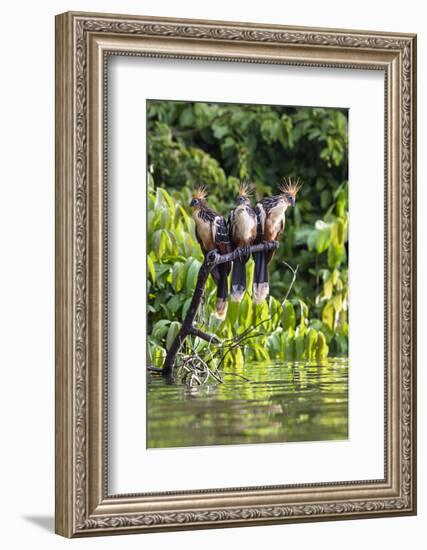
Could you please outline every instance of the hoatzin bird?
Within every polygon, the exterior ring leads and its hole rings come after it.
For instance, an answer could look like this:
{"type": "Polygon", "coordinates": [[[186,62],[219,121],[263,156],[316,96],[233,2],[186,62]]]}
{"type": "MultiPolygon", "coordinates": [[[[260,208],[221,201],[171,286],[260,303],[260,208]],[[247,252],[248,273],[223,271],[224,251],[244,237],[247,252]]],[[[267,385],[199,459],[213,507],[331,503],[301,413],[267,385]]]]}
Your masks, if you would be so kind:
{"type": "MultiPolygon", "coordinates": [[[[207,191],[202,185],[194,192],[190,205],[193,209],[193,217],[195,221],[195,234],[204,255],[216,248],[221,255],[232,251],[228,228],[226,220],[220,215],[213,211],[208,205],[206,201],[207,191]]],[[[215,314],[217,318],[222,320],[225,318],[228,306],[228,275],[231,269],[231,263],[227,262],[216,266],[212,269],[211,274],[217,286],[217,297],[215,309],[215,314]]]]}
{"type": "MultiPolygon", "coordinates": [[[[230,215],[230,225],[233,248],[243,247],[244,248],[251,246],[255,241],[257,234],[257,222],[255,212],[251,205],[249,196],[250,194],[250,185],[242,183],[240,186],[235,208],[230,215]]],[[[234,260],[233,265],[231,281],[231,299],[235,302],[240,302],[243,298],[246,287],[246,263],[251,255],[243,252],[242,257],[234,260]]]]}
{"type": "MultiPolygon", "coordinates": [[[[257,218],[257,242],[270,241],[278,241],[284,230],[285,224],[285,213],[288,206],[294,206],[296,196],[301,186],[299,181],[293,182],[289,180],[280,187],[280,194],[275,196],[263,198],[256,206],[255,210],[257,218]]],[[[253,254],[255,264],[252,294],[253,303],[260,304],[265,300],[269,293],[269,286],[268,265],[276,251],[272,250],[270,251],[261,251],[253,254]]]]}

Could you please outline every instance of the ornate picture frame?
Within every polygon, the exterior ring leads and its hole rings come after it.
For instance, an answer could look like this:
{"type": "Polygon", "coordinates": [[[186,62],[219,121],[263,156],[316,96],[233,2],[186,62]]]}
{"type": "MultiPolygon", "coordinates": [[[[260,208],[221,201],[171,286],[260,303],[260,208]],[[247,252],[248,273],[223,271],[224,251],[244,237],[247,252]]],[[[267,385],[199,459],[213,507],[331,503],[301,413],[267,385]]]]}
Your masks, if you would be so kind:
{"type": "Polygon", "coordinates": [[[56,511],[56,533],[67,537],[258,525],[297,522],[408,515],[416,514],[416,83],[416,36],[409,34],[323,29],[229,22],[203,21],[69,12],[56,17],[56,511]],[[282,64],[312,67],[383,70],[385,78],[384,118],[385,122],[385,253],[386,309],[385,314],[385,420],[384,479],[209,490],[118,495],[108,494],[107,401],[106,277],[106,142],[107,60],[110,55],[178,58],[195,60],[282,64]]]}

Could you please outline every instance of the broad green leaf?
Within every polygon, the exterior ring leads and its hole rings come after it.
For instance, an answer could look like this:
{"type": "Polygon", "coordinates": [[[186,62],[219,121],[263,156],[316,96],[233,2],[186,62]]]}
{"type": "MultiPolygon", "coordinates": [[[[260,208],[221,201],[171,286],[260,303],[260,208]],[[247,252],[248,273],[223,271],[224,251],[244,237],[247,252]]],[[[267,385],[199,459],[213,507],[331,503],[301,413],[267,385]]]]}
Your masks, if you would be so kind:
{"type": "Polygon", "coordinates": [[[185,225],[187,231],[190,231],[192,226],[191,224],[191,220],[189,216],[185,210],[182,205],[179,204],[178,207],[179,207],[179,211],[181,215],[185,225]]]}
{"type": "Polygon", "coordinates": [[[262,360],[268,361],[270,358],[267,349],[260,344],[258,343],[253,343],[255,344],[251,344],[254,350],[255,355],[258,361],[264,361],[262,360]]]}
{"type": "Polygon", "coordinates": [[[172,272],[172,286],[176,292],[180,292],[183,288],[185,280],[186,271],[184,263],[178,262],[174,266],[172,272]]]}
{"type": "Polygon", "coordinates": [[[331,200],[331,193],[329,190],[325,189],[321,192],[320,199],[321,208],[325,211],[330,204],[331,200]]]}
{"type": "Polygon", "coordinates": [[[308,360],[313,360],[316,358],[317,348],[318,335],[316,330],[312,328],[309,328],[306,335],[306,355],[308,360]]]}
{"type": "Polygon", "coordinates": [[[147,265],[148,271],[150,275],[151,280],[154,284],[156,279],[155,272],[154,264],[152,259],[148,254],[147,257],[147,265]]]}
{"type": "Polygon", "coordinates": [[[295,310],[293,304],[288,300],[286,300],[286,301],[283,308],[284,310],[282,318],[282,322],[283,330],[286,331],[290,328],[295,329],[296,323],[296,319],[295,310]]]}
{"type": "Polygon", "coordinates": [[[159,229],[154,232],[151,238],[151,248],[154,253],[155,253],[156,257],[156,258],[161,259],[161,255],[159,254],[160,248],[161,236],[162,230],[159,229]]]}
{"type": "Polygon", "coordinates": [[[194,124],[194,116],[193,109],[191,106],[187,106],[181,113],[179,121],[182,126],[185,127],[192,127],[194,124]]]}
{"type": "Polygon", "coordinates": [[[329,267],[334,268],[339,267],[346,259],[346,253],[344,245],[339,246],[331,245],[328,250],[328,263],[329,267]]]}
{"type": "Polygon", "coordinates": [[[336,223],[337,227],[337,240],[339,245],[342,246],[344,243],[345,232],[345,228],[344,223],[342,219],[338,219],[336,223]]]}
{"type": "Polygon", "coordinates": [[[342,311],[343,307],[342,295],[341,293],[337,293],[332,300],[332,303],[334,308],[337,313],[339,313],[342,311]]]}
{"type": "Polygon", "coordinates": [[[148,350],[148,361],[149,365],[154,366],[158,368],[162,368],[164,361],[166,357],[166,350],[162,347],[154,343],[149,343],[148,350]]]}
{"type": "Polygon", "coordinates": [[[201,264],[202,263],[195,259],[194,258],[188,268],[186,279],[186,287],[189,292],[193,292],[195,290],[198,276],[201,265],[201,264]]]}
{"type": "Polygon", "coordinates": [[[339,271],[336,269],[334,269],[333,273],[332,271],[331,279],[333,286],[337,285],[337,284],[339,280],[339,271]]]}
{"type": "Polygon", "coordinates": [[[223,323],[224,337],[227,338],[232,338],[233,336],[233,330],[230,322],[229,319],[226,319],[225,323],[223,323]]]}
{"type": "Polygon", "coordinates": [[[169,311],[174,314],[179,310],[185,300],[185,295],[182,294],[182,293],[174,295],[167,303],[166,306],[169,311]]]}
{"type": "Polygon", "coordinates": [[[321,360],[327,358],[329,349],[328,348],[324,334],[322,332],[318,332],[317,345],[317,359],[321,360]]]}
{"type": "Polygon", "coordinates": [[[156,191],[156,194],[155,203],[154,207],[156,211],[160,209],[164,206],[165,203],[164,198],[162,192],[162,190],[159,186],[156,191]]]}
{"type": "Polygon", "coordinates": [[[173,223],[173,218],[172,220],[170,209],[165,208],[161,210],[161,226],[163,229],[167,229],[171,228],[173,223]]]}
{"type": "Polygon", "coordinates": [[[290,361],[294,360],[295,337],[295,333],[292,327],[290,327],[284,334],[284,357],[286,361],[290,361]]]}
{"type": "Polygon", "coordinates": [[[162,195],[165,201],[171,210],[171,213],[173,213],[175,209],[175,204],[172,198],[166,190],[162,188],[158,188],[158,190],[162,195]]]}
{"type": "Polygon", "coordinates": [[[182,319],[184,322],[184,320],[186,316],[191,303],[192,298],[188,298],[184,303],[183,305],[182,312],[182,319]]]}
{"type": "Polygon", "coordinates": [[[305,336],[304,331],[300,331],[300,327],[297,328],[295,339],[295,358],[296,360],[300,360],[305,359],[306,356],[305,351],[306,353],[305,336]]]}
{"type": "Polygon", "coordinates": [[[234,353],[234,357],[233,357],[235,365],[239,366],[243,366],[244,364],[244,356],[240,347],[238,349],[237,347],[234,353]]]}
{"type": "Polygon", "coordinates": [[[324,307],[322,311],[322,321],[332,332],[334,325],[334,308],[332,304],[331,303],[327,303],[324,307]]]}
{"type": "Polygon", "coordinates": [[[154,325],[151,334],[154,339],[159,340],[165,335],[168,330],[171,321],[167,319],[161,319],[154,325]]]}
{"type": "MultiPolygon", "coordinates": [[[[326,223],[321,220],[318,220],[315,225],[315,229],[316,229],[314,242],[317,253],[319,254],[326,250],[330,244],[331,238],[331,225],[326,223]]],[[[312,245],[312,242],[309,243],[312,245]]]]}
{"type": "Polygon", "coordinates": [[[270,359],[279,359],[281,355],[281,341],[280,336],[282,336],[278,333],[276,333],[269,336],[268,335],[267,342],[267,347],[270,359]]]}
{"type": "Polygon", "coordinates": [[[229,131],[228,127],[226,126],[221,126],[215,125],[213,128],[214,136],[218,139],[222,139],[229,131]]]}
{"type": "Polygon", "coordinates": [[[227,317],[230,321],[232,326],[234,327],[238,318],[239,314],[241,310],[240,305],[242,305],[235,302],[230,301],[228,306],[227,317]]]}
{"type": "Polygon", "coordinates": [[[331,298],[333,289],[333,283],[331,279],[328,279],[328,280],[324,282],[323,289],[324,298],[327,300],[328,300],[331,298]]]}
{"type": "Polygon", "coordinates": [[[248,291],[252,294],[252,287],[254,275],[254,262],[252,258],[247,262],[246,267],[247,286],[246,287],[248,291]]]}
{"type": "Polygon", "coordinates": [[[251,324],[252,320],[252,316],[251,299],[247,293],[246,293],[241,303],[239,304],[232,304],[237,307],[238,311],[238,321],[240,326],[244,328],[248,328],[251,324]]]}
{"type": "Polygon", "coordinates": [[[304,301],[303,300],[299,300],[300,308],[300,327],[305,329],[308,319],[308,308],[304,301]]]}
{"type": "Polygon", "coordinates": [[[170,324],[167,335],[166,340],[166,348],[169,350],[178,333],[180,329],[181,324],[179,322],[175,321],[170,324]]]}

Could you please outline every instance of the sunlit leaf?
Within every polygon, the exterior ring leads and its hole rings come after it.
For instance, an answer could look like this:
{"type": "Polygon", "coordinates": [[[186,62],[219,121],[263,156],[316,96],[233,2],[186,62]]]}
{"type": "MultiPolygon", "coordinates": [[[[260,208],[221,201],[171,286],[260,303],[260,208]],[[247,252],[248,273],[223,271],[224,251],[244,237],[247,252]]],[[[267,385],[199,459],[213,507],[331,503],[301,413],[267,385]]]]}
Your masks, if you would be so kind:
{"type": "Polygon", "coordinates": [[[300,328],[305,328],[306,325],[308,320],[308,308],[306,304],[303,300],[299,300],[300,308],[300,328]]]}
{"type": "Polygon", "coordinates": [[[314,328],[309,328],[306,335],[306,355],[309,360],[311,360],[315,359],[317,351],[317,347],[318,337],[317,332],[314,328]]]}
{"type": "Polygon", "coordinates": [[[295,333],[292,327],[290,327],[284,334],[284,357],[286,361],[290,361],[294,360],[295,335],[295,333]]]}
{"type": "Polygon", "coordinates": [[[346,253],[344,245],[340,246],[331,245],[328,250],[328,264],[332,269],[337,267],[346,260],[346,253]]]}
{"type": "Polygon", "coordinates": [[[176,294],[167,302],[166,306],[169,311],[174,314],[179,310],[185,300],[185,295],[181,294],[176,294]]]}
{"type": "Polygon", "coordinates": [[[301,331],[301,326],[298,326],[298,327],[295,334],[295,352],[294,350],[296,360],[300,360],[305,359],[306,355],[305,334],[306,331],[305,326],[301,331]]]}
{"type": "Polygon", "coordinates": [[[169,326],[171,322],[169,319],[161,319],[154,325],[151,333],[152,337],[158,340],[159,340],[167,333],[169,326]]]}
{"type": "Polygon", "coordinates": [[[287,299],[284,305],[284,310],[282,318],[282,322],[283,330],[286,331],[290,328],[295,329],[296,323],[296,316],[294,307],[292,303],[288,300],[287,299]]]}
{"type": "Polygon", "coordinates": [[[333,290],[333,283],[331,279],[328,279],[328,280],[324,282],[323,291],[324,297],[327,301],[328,300],[331,298],[333,290]]]}
{"type": "Polygon", "coordinates": [[[321,360],[326,358],[328,355],[328,346],[326,342],[326,338],[322,332],[318,332],[317,345],[317,359],[321,360]]]}
{"type": "Polygon", "coordinates": [[[191,263],[188,268],[186,279],[186,286],[188,290],[193,291],[195,290],[197,280],[201,264],[197,259],[193,259],[191,263]]]}
{"type": "Polygon", "coordinates": [[[332,332],[334,325],[334,308],[332,304],[331,303],[327,303],[324,307],[322,311],[322,321],[332,332]]]}
{"type": "Polygon", "coordinates": [[[170,325],[167,333],[166,342],[166,348],[169,350],[178,333],[180,329],[181,324],[177,321],[173,321],[170,325]]]}
{"type": "Polygon", "coordinates": [[[184,285],[186,273],[185,264],[180,262],[176,262],[174,266],[172,272],[172,286],[176,292],[180,292],[184,285]]]}
{"type": "Polygon", "coordinates": [[[244,364],[244,356],[240,347],[238,349],[237,347],[234,353],[234,361],[235,365],[239,366],[243,366],[244,364]]]}
{"type": "Polygon", "coordinates": [[[151,280],[154,284],[156,279],[155,272],[154,264],[152,259],[148,254],[147,257],[147,265],[148,271],[150,275],[151,280]]]}
{"type": "Polygon", "coordinates": [[[340,293],[338,294],[336,294],[332,300],[332,303],[334,308],[337,313],[340,313],[343,308],[342,294],[340,293]]]}
{"type": "Polygon", "coordinates": [[[173,213],[175,209],[175,204],[172,198],[166,190],[162,188],[158,188],[158,192],[162,195],[165,201],[168,205],[171,210],[171,213],[173,213]]]}

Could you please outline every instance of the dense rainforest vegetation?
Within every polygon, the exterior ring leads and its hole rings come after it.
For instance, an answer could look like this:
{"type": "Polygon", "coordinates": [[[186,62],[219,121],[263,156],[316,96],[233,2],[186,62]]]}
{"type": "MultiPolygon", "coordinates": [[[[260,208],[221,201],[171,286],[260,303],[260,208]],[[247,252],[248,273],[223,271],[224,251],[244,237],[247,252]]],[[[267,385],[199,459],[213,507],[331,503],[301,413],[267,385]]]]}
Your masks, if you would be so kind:
{"type": "MultiPolygon", "coordinates": [[[[147,238],[149,363],[161,367],[167,350],[177,333],[189,306],[203,257],[194,233],[194,225],[189,207],[192,191],[200,184],[207,186],[209,205],[226,217],[234,204],[240,180],[251,181],[256,189],[254,200],[276,193],[284,177],[298,178],[304,183],[294,206],[286,212],[286,228],[270,268],[270,297],[263,305],[253,306],[250,295],[253,273],[253,260],[248,263],[248,291],[240,304],[230,303],[225,321],[219,321],[213,316],[216,288],[210,277],[198,319],[201,327],[223,339],[232,338],[263,319],[269,319],[251,340],[227,355],[226,364],[242,364],[244,359],[261,360],[319,360],[331,355],[347,355],[348,341],[348,152],[347,111],[341,109],[155,101],[149,101],[147,109],[148,183],[148,227],[147,238]],[[294,276],[284,262],[299,270],[288,300],[281,304],[294,276]]],[[[207,346],[206,342],[194,338],[187,344],[200,351],[207,346]]]]}

